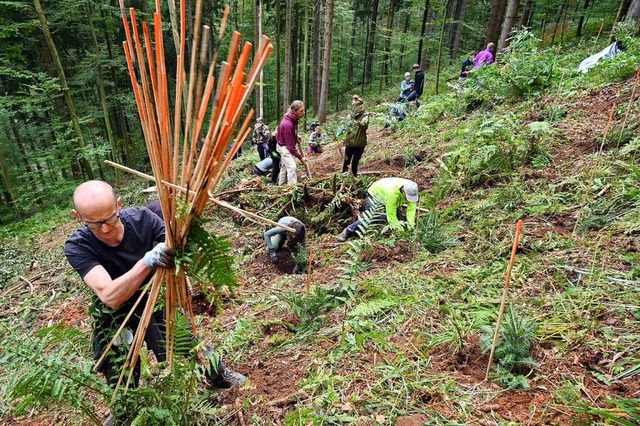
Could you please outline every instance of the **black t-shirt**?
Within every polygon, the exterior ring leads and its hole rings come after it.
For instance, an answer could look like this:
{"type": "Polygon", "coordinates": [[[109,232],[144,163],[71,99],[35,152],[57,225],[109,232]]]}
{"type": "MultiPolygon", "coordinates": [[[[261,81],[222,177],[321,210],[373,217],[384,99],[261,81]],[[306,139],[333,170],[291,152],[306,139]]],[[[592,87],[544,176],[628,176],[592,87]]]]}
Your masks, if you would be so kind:
{"type": "MultiPolygon", "coordinates": [[[[156,243],[165,241],[165,229],[163,220],[146,207],[135,207],[121,210],[120,219],[125,227],[123,240],[117,247],[110,247],[98,240],[86,226],[75,231],[65,244],[65,254],[69,262],[82,278],[97,265],[102,265],[109,274],[112,279],[116,279],[130,270],[156,243]]],[[[98,359],[140,295],[138,290],[116,310],[110,308],[103,304],[95,295],[92,299],[90,313],[94,320],[94,334],[93,339],[94,359],[98,359]]],[[[159,324],[164,323],[161,313],[152,315],[144,340],[160,361],[165,359],[163,339],[159,324]]],[[[146,304],[146,295],[126,325],[132,330],[136,330],[146,304]]],[[[98,371],[104,371],[108,366],[112,357],[119,356],[111,354],[98,367],[98,371]]],[[[144,281],[149,282],[152,274],[144,281]]]]}
{"type": "Polygon", "coordinates": [[[97,265],[102,265],[113,280],[128,272],[156,243],[165,241],[165,229],[163,221],[155,214],[148,209],[143,207],[126,208],[120,212],[120,219],[125,227],[123,240],[117,247],[110,247],[102,242],[85,226],[75,231],[65,244],[65,254],[72,267],[84,278],[87,273],[97,265]]]}

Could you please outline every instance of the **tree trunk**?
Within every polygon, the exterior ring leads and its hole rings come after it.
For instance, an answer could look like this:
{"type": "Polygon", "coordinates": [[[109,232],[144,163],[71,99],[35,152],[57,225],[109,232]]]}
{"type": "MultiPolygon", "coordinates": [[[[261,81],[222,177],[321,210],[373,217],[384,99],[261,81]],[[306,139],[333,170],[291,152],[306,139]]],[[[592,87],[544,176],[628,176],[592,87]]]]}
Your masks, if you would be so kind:
{"type": "Polygon", "coordinates": [[[6,202],[9,206],[15,213],[19,215],[18,205],[15,203],[16,197],[15,195],[16,191],[15,186],[4,156],[4,152],[0,149],[0,169],[1,171],[5,189],[5,198],[6,202]]]}
{"type": "Polygon", "coordinates": [[[391,42],[393,30],[392,31],[392,26],[394,15],[394,0],[389,0],[387,15],[386,20],[386,24],[384,46],[384,52],[382,60],[382,71],[380,77],[380,83],[379,92],[381,93],[385,82],[390,85],[390,64],[391,42]]]}
{"type": "Polygon", "coordinates": [[[632,0],[627,12],[625,19],[625,22],[636,21],[640,21],[640,0],[632,0]]]}
{"type": "Polygon", "coordinates": [[[566,0],[559,6],[557,13],[556,19],[552,35],[551,42],[552,44],[554,41],[557,33],[557,29],[560,23],[564,9],[566,6],[566,0]]]}
{"type": "Polygon", "coordinates": [[[313,57],[312,61],[313,71],[313,109],[314,115],[318,116],[320,99],[321,81],[322,72],[321,55],[321,49],[322,45],[321,40],[321,32],[322,16],[321,16],[323,1],[321,0],[317,0],[315,3],[313,30],[313,57]]]}
{"type": "Polygon", "coordinates": [[[429,13],[429,6],[430,0],[425,0],[425,4],[424,9],[421,29],[419,42],[418,45],[418,54],[416,63],[421,64],[423,70],[426,68],[423,66],[423,42],[426,37],[426,28],[427,20],[429,13]]]}
{"type": "Polygon", "coordinates": [[[349,55],[349,59],[347,67],[347,82],[353,82],[354,76],[354,68],[355,46],[356,29],[357,19],[357,14],[358,10],[359,2],[358,0],[353,0],[353,14],[351,30],[350,46],[349,55]]]}
{"type": "MultiPolygon", "coordinates": [[[[400,54],[398,60],[398,71],[402,73],[403,69],[405,54],[405,43],[400,43],[400,54]]],[[[406,39],[410,23],[410,19],[411,15],[409,11],[404,12],[403,36],[403,39],[406,39]]]]}
{"type": "Polygon", "coordinates": [[[45,39],[49,47],[50,52],[58,73],[60,84],[76,135],[81,154],[78,160],[86,176],[89,180],[93,180],[94,176],[90,165],[86,157],[86,148],[79,122],[71,96],[64,71],[55,45],[52,37],[41,5],[39,0],[33,0],[36,13],[40,22],[45,39]]]}
{"type": "Polygon", "coordinates": [[[458,57],[461,37],[464,26],[463,25],[466,12],[467,4],[467,0],[460,0],[455,18],[456,22],[455,31],[453,35],[453,42],[451,50],[451,59],[454,63],[458,57]]]}
{"type": "Polygon", "coordinates": [[[292,21],[291,23],[292,15],[292,0],[286,0],[286,9],[285,14],[286,18],[285,37],[284,80],[284,87],[283,98],[284,102],[283,109],[285,112],[292,101],[291,96],[292,61],[293,47],[292,21]]]}
{"type": "Polygon", "coordinates": [[[276,94],[276,108],[277,114],[281,114],[282,111],[287,109],[282,107],[280,86],[281,78],[281,57],[280,40],[281,36],[280,27],[280,8],[280,0],[275,0],[276,8],[276,13],[275,17],[276,27],[275,39],[276,43],[275,49],[276,53],[276,80],[275,84],[276,94]]]}
{"type": "MultiPolygon", "coordinates": [[[[308,104],[308,85],[309,69],[308,65],[309,47],[310,38],[309,31],[309,8],[308,1],[304,0],[304,46],[303,53],[302,90],[302,100],[306,107],[308,104]]],[[[306,128],[306,113],[304,122],[306,128]]]]}
{"type": "Polygon", "coordinates": [[[508,45],[508,39],[511,33],[513,27],[515,23],[519,6],[519,0],[509,0],[507,9],[498,45],[496,52],[503,52],[508,45]]]}
{"type": "Polygon", "coordinates": [[[332,26],[333,18],[334,0],[327,0],[326,5],[326,16],[324,40],[324,53],[323,64],[322,79],[321,92],[319,106],[319,120],[321,124],[324,124],[326,120],[329,88],[329,76],[332,41],[332,26]]]}
{"type": "Polygon", "coordinates": [[[589,6],[589,1],[591,0],[585,0],[584,3],[583,7],[582,12],[580,15],[577,27],[576,34],[577,38],[582,36],[583,27],[588,6],[589,6]]]}
{"type": "MultiPolygon", "coordinates": [[[[116,113],[116,123],[122,139],[122,146],[120,146],[120,152],[124,165],[130,166],[130,151],[131,143],[128,128],[128,124],[123,109],[119,94],[119,85],[114,66],[110,66],[109,71],[113,85],[114,98],[116,113]]],[[[106,42],[107,52],[110,63],[115,63],[111,45],[111,37],[106,22],[103,28],[104,38],[106,42]]],[[[104,21],[104,17],[101,13],[101,16],[104,21]]]]}
{"type": "Polygon", "coordinates": [[[446,9],[447,9],[450,0],[445,0],[444,8],[444,12],[442,18],[441,32],[440,37],[438,53],[438,57],[436,74],[435,91],[436,96],[439,92],[438,85],[439,87],[439,82],[441,67],[443,49],[445,36],[445,30],[447,19],[446,9]]]}
{"type": "MultiPolygon", "coordinates": [[[[438,15],[438,8],[431,8],[427,22],[425,33],[425,39],[427,40],[431,38],[431,35],[434,30],[434,24],[436,23],[438,15]]],[[[431,57],[428,51],[422,56],[422,60],[419,64],[421,69],[426,73],[430,67],[431,63],[431,57]]]]}
{"type": "MultiPolygon", "coordinates": [[[[263,11],[263,0],[256,0],[256,28],[257,32],[256,37],[256,45],[259,46],[262,41],[263,11]]],[[[257,89],[257,101],[256,110],[257,116],[262,117],[264,116],[264,98],[263,75],[263,71],[261,71],[259,77],[259,83],[257,89]]]]}
{"type": "Polygon", "coordinates": [[[534,0],[526,0],[526,1],[521,18],[520,22],[520,26],[525,27],[529,27],[531,19],[534,2],[534,0]]]}
{"type": "Polygon", "coordinates": [[[372,8],[371,17],[370,23],[371,23],[368,43],[367,46],[365,79],[369,84],[372,80],[373,68],[373,63],[375,52],[375,43],[377,23],[378,8],[379,4],[379,0],[373,0],[371,7],[372,8]]]}
{"type": "MultiPolygon", "coordinates": [[[[111,151],[111,160],[118,164],[117,149],[114,137],[108,108],[106,99],[106,95],[104,87],[104,81],[102,69],[102,60],[94,26],[92,18],[91,2],[87,2],[87,7],[86,11],[87,15],[87,22],[90,30],[91,38],[96,58],[96,67],[97,87],[102,109],[103,115],[105,122],[105,128],[107,133],[107,137],[111,151]]],[[[115,172],[115,183],[116,187],[120,187],[120,172],[116,167],[115,172]]]]}
{"type": "Polygon", "coordinates": [[[497,44],[501,26],[504,15],[505,9],[507,4],[507,0],[492,0],[491,12],[484,43],[485,47],[490,42],[497,44]]]}

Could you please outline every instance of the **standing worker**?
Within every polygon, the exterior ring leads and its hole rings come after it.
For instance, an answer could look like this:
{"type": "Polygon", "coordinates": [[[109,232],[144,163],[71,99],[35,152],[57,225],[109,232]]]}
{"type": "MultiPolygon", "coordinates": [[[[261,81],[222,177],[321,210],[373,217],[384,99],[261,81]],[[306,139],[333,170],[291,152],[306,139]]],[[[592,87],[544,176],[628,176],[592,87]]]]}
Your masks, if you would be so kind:
{"type": "MultiPolygon", "coordinates": [[[[377,221],[388,222],[393,229],[400,229],[404,227],[403,223],[398,220],[397,213],[398,210],[406,201],[407,205],[406,221],[407,225],[410,229],[414,228],[418,197],[418,187],[416,183],[410,180],[401,178],[390,177],[380,179],[372,184],[367,191],[367,196],[365,202],[365,211],[371,210],[378,204],[383,204],[385,207],[385,212],[378,215],[373,219],[377,221]]],[[[342,231],[338,236],[339,242],[344,242],[350,237],[355,235],[361,223],[361,220],[356,220],[342,231]]]]}
{"type": "Polygon", "coordinates": [[[297,183],[297,168],[295,158],[298,158],[301,163],[306,163],[306,159],[296,146],[300,141],[298,134],[298,122],[305,114],[305,107],[303,101],[295,100],[292,103],[288,112],[286,113],[279,126],[277,134],[277,151],[280,155],[280,171],[278,181],[278,185],[293,184],[297,183]]]}
{"type": "Polygon", "coordinates": [[[414,101],[416,102],[416,108],[419,104],[418,100],[423,93],[424,79],[424,73],[421,69],[419,64],[415,63],[412,67],[414,74],[414,79],[413,92],[407,97],[407,101],[411,102],[414,101]]]}
{"type": "Polygon", "coordinates": [[[346,133],[344,142],[345,146],[345,158],[343,164],[342,172],[347,173],[350,163],[353,176],[357,176],[358,172],[358,165],[367,143],[367,132],[369,120],[368,114],[365,111],[364,102],[358,95],[354,95],[352,101],[353,112],[349,115],[350,122],[346,133]]]}
{"type": "Polygon", "coordinates": [[[262,117],[258,117],[255,124],[252,137],[252,144],[256,145],[260,160],[264,160],[268,155],[268,143],[270,136],[270,131],[268,125],[264,123],[262,117]]]}

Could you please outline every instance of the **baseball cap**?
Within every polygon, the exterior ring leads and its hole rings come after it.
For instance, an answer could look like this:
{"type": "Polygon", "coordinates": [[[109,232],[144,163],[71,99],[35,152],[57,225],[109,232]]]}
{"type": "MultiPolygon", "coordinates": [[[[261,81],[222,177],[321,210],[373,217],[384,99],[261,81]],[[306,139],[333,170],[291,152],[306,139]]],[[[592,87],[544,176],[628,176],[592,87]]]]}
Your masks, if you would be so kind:
{"type": "Polygon", "coordinates": [[[405,194],[406,198],[408,202],[417,202],[418,200],[418,187],[416,183],[414,182],[410,182],[405,184],[402,188],[405,194]]]}
{"type": "Polygon", "coordinates": [[[411,75],[411,73],[409,72],[405,72],[404,76],[406,77],[410,77],[411,75]]]}

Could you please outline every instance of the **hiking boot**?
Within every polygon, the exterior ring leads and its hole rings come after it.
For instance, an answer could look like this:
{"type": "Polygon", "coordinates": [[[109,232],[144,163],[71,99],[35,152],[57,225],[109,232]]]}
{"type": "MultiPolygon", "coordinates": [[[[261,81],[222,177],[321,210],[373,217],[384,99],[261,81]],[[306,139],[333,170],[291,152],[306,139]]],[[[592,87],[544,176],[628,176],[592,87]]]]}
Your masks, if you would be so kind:
{"type": "Polygon", "coordinates": [[[337,236],[338,241],[341,242],[346,242],[348,238],[348,232],[346,228],[337,236]]]}
{"type": "Polygon", "coordinates": [[[113,414],[110,413],[107,418],[103,421],[102,425],[105,426],[115,426],[115,419],[113,415],[113,414]]]}
{"type": "Polygon", "coordinates": [[[247,382],[247,377],[242,374],[233,371],[225,368],[212,384],[213,388],[228,389],[234,387],[241,387],[247,382]]]}

